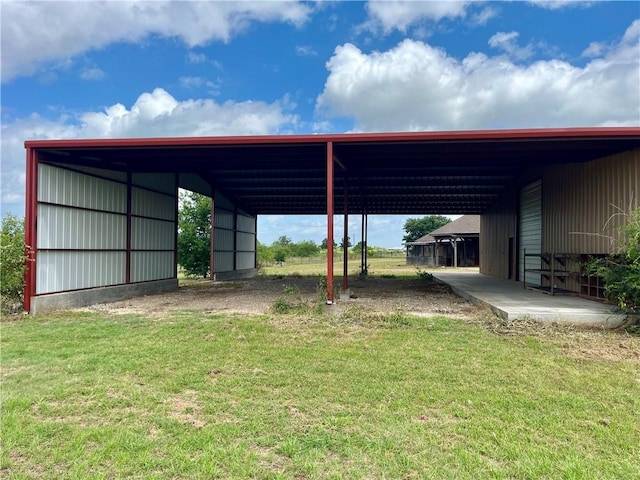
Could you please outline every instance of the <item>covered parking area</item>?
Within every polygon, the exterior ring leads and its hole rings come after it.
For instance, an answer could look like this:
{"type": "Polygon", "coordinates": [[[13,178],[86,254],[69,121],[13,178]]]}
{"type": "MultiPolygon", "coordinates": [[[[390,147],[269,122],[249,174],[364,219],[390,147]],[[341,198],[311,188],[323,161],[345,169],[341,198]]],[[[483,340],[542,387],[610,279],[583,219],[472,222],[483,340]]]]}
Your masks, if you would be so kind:
{"type": "MultiPolygon", "coordinates": [[[[27,158],[26,241],[31,248],[25,290],[25,310],[34,312],[177,288],[177,229],[178,187],[213,197],[211,278],[222,280],[256,274],[257,217],[264,214],[298,215],[322,214],[327,216],[327,238],[333,238],[333,215],[345,215],[345,237],[348,233],[348,215],[363,216],[363,262],[366,266],[366,219],[369,214],[484,214],[497,208],[514,185],[524,184],[533,173],[549,166],[579,164],[640,149],[640,127],[394,133],[175,138],[57,140],[32,140],[25,142],[27,158]]],[[[327,303],[334,303],[333,242],[328,241],[327,303]]],[[[480,243],[491,244],[493,232],[482,232],[480,243]]],[[[347,262],[345,257],[342,288],[348,289],[347,262]]]]}

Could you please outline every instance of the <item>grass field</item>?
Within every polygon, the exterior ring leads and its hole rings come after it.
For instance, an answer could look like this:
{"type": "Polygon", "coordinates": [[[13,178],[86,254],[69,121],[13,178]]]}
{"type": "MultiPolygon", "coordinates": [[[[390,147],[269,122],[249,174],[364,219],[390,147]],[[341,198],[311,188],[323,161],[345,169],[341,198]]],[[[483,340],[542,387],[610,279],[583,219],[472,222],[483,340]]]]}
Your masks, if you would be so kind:
{"type": "MultiPolygon", "coordinates": [[[[310,259],[292,259],[280,265],[275,265],[264,267],[259,272],[264,275],[322,275],[326,274],[326,259],[318,258],[310,259]]],[[[415,266],[405,264],[407,259],[403,256],[385,258],[368,258],[368,273],[374,275],[415,276],[417,271],[415,266]]],[[[357,275],[360,271],[360,258],[348,260],[349,275],[357,275]]],[[[343,269],[343,264],[342,259],[336,259],[334,263],[334,271],[336,276],[342,275],[343,269]]]]}
{"type": "Polygon", "coordinates": [[[530,335],[499,336],[477,325],[442,317],[420,319],[396,314],[387,318],[300,316],[225,316],[186,311],[162,318],[75,312],[20,319],[2,324],[2,390],[0,477],[5,478],[92,478],[377,479],[418,478],[625,479],[640,478],[640,376],[638,362],[572,358],[564,353],[561,342],[530,335]]]}

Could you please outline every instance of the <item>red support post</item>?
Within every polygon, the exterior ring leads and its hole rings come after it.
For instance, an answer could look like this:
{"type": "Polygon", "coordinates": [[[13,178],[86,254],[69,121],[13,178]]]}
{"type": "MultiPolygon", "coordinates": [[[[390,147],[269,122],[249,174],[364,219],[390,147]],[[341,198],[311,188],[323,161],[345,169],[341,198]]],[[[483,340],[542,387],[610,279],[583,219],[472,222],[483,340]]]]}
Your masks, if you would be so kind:
{"type": "Polygon", "coordinates": [[[25,208],[25,241],[26,249],[25,254],[26,258],[25,287],[23,305],[24,310],[28,312],[31,310],[31,298],[36,295],[37,241],[37,208],[38,194],[37,190],[38,186],[38,159],[36,151],[33,148],[27,147],[26,154],[26,185],[25,208]]]}
{"type": "Polygon", "coordinates": [[[215,278],[215,261],[214,250],[215,214],[214,216],[215,208],[215,192],[213,192],[211,199],[212,199],[211,203],[210,240],[210,281],[214,282],[215,278]]]}
{"type": "Polygon", "coordinates": [[[348,243],[349,238],[348,231],[348,189],[345,178],[344,195],[344,227],[343,250],[343,274],[342,291],[346,292],[349,288],[348,281],[348,257],[349,247],[348,243]]]}
{"type": "Polygon", "coordinates": [[[334,204],[334,194],[333,189],[334,177],[333,142],[329,141],[327,143],[327,230],[327,298],[326,303],[329,305],[333,304],[334,299],[333,282],[334,278],[333,263],[333,241],[334,237],[333,226],[334,204]]]}

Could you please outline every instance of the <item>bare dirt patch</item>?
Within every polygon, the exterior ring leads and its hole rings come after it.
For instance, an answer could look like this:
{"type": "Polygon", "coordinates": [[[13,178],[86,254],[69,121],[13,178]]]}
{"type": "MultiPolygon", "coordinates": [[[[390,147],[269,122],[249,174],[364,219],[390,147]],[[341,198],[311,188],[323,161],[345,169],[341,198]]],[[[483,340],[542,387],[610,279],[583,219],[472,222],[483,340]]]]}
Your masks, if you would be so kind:
{"type": "MultiPolygon", "coordinates": [[[[276,300],[294,289],[300,301],[309,304],[317,302],[322,289],[320,277],[258,277],[253,279],[231,282],[190,281],[184,284],[175,292],[139,297],[107,304],[94,305],[83,310],[107,312],[111,314],[139,314],[147,316],[160,317],[176,312],[189,310],[212,314],[218,313],[269,314],[276,300]]],[[[365,280],[351,280],[349,284],[351,295],[339,301],[345,305],[358,305],[371,312],[383,313],[401,310],[414,315],[427,316],[444,315],[459,318],[471,318],[477,314],[478,307],[456,295],[445,285],[428,283],[415,279],[369,277],[365,280]]],[[[336,297],[340,297],[340,284],[335,287],[336,297]]]]}

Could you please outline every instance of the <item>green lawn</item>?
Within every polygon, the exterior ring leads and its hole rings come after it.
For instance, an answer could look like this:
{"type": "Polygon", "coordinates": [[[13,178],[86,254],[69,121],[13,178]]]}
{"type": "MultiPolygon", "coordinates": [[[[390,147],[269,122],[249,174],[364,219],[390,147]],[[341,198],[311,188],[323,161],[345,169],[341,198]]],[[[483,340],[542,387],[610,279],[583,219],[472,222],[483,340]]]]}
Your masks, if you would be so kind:
{"type": "MultiPolygon", "coordinates": [[[[640,478],[640,364],[633,360],[604,361],[566,356],[560,342],[537,335],[497,336],[481,326],[443,317],[423,319],[395,315],[390,318],[301,316],[213,316],[189,311],[161,319],[74,312],[20,319],[2,324],[2,451],[0,460],[1,478],[115,478],[378,479],[418,478],[625,479],[640,478]]],[[[640,348],[637,338],[626,340],[628,348],[640,348]]]]}
{"type": "MultiPolygon", "coordinates": [[[[317,258],[301,259],[293,258],[288,260],[281,265],[272,265],[261,268],[260,273],[264,275],[326,275],[326,258],[317,258]]],[[[392,274],[398,276],[416,276],[416,266],[406,265],[406,256],[395,256],[397,257],[379,258],[369,258],[367,262],[370,275],[387,275],[392,274]]],[[[349,275],[357,275],[360,271],[360,257],[348,260],[349,275]]],[[[334,273],[336,277],[341,276],[343,272],[343,264],[342,259],[336,258],[334,262],[334,273]]]]}

